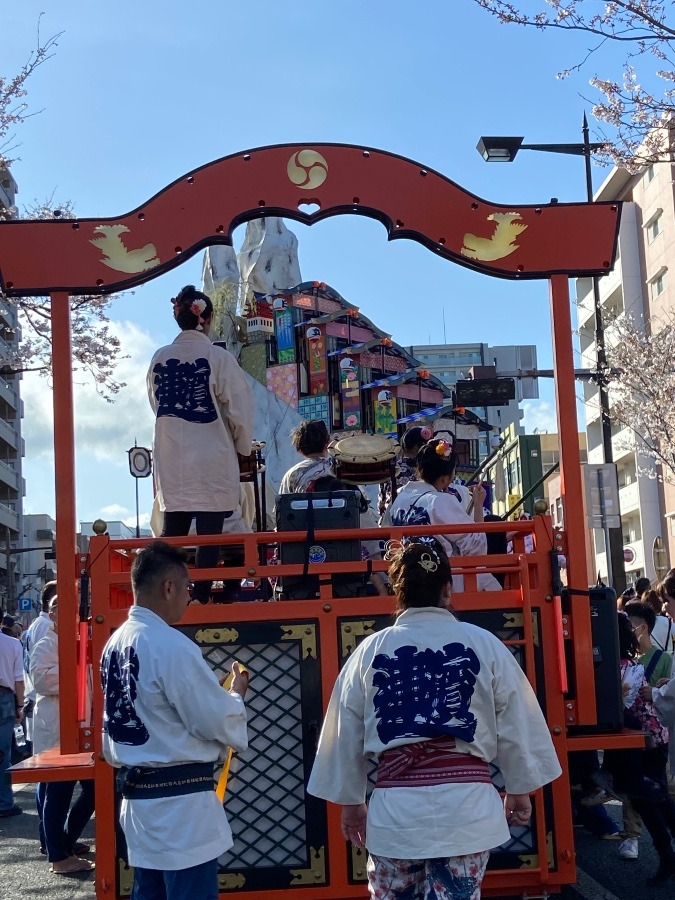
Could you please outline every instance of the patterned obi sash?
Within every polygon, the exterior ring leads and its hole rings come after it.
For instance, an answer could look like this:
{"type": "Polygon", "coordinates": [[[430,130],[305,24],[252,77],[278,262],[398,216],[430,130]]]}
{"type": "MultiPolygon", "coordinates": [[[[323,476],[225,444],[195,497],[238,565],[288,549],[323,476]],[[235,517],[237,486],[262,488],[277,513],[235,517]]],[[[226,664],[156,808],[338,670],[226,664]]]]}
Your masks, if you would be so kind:
{"type": "Polygon", "coordinates": [[[440,737],[433,739],[399,746],[385,751],[379,758],[378,763],[376,788],[427,786],[454,783],[491,783],[491,777],[488,763],[474,755],[455,752],[455,739],[451,737],[440,737]]]}

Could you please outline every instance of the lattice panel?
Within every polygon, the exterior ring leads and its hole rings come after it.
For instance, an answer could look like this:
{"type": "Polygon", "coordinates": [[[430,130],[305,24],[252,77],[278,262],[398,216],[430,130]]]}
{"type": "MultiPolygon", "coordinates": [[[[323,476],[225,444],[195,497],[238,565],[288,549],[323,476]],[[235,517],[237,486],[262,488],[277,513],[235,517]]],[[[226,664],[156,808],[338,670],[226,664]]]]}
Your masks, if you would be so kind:
{"type": "Polygon", "coordinates": [[[228,673],[232,660],[236,659],[256,674],[247,700],[249,731],[249,750],[233,757],[224,805],[236,840],[234,847],[220,858],[221,867],[228,869],[307,865],[307,838],[305,824],[301,694],[299,668],[301,647],[296,641],[270,645],[228,645],[202,648],[203,656],[221,678],[228,673]]]}
{"type": "Polygon", "coordinates": [[[221,679],[228,674],[235,659],[249,669],[253,676],[247,698],[249,749],[233,756],[225,797],[225,808],[235,840],[233,848],[219,858],[219,885],[223,889],[250,891],[288,888],[291,884],[326,883],[325,852],[327,837],[325,805],[305,792],[322,715],[318,653],[318,630],[316,621],[240,623],[233,627],[200,626],[180,629],[199,646],[207,663],[221,679]]]}

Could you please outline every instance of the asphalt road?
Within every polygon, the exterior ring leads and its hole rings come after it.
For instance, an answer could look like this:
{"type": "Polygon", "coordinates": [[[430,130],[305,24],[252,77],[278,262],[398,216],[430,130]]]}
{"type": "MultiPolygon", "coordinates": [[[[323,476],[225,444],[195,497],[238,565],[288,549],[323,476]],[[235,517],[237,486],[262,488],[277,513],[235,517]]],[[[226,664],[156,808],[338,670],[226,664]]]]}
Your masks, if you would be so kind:
{"type": "MultiPolygon", "coordinates": [[[[15,799],[24,811],[23,815],[8,819],[0,819],[0,900],[91,900],[94,896],[94,875],[90,874],[66,877],[50,874],[47,861],[39,852],[37,833],[37,816],[34,805],[34,785],[16,787],[15,799]]],[[[581,829],[577,829],[578,880],[576,886],[565,888],[560,896],[562,900],[671,900],[675,897],[675,880],[660,888],[647,888],[645,881],[657,868],[657,859],[648,837],[641,838],[639,858],[634,861],[621,861],[618,856],[618,843],[600,840],[581,829]]],[[[606,809],[620,823],[620,807],[618,803],[609,803],[606,809]]],[[[93,836],[93,822],[82,837],[89,841],[93,836]]]]}
{"type": "MultiPolygon", "coordinates": [[[[94,900],[94,874],[90,873],[66,877],[51,874],[46,857],[40,854],[38,834],[37,813],[35,806],[35,785],[15,786],[15,800],[24,811],[22,815],[6,819],[0,819],[0,900],[78,900],[94,900]]],[[[93,820],[86,830],[82,839],[88,842],[93,836],[93,820]]]]}

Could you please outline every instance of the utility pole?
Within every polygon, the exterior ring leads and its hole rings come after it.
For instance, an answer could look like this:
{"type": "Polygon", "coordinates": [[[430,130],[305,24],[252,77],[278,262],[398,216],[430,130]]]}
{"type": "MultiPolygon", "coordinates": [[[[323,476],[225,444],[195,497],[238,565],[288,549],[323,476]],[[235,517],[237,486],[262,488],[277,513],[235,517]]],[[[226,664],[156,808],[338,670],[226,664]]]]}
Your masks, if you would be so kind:
{"type": "MultiPolygon", "coordinates": [[[[596,348],[596,371],[601,417],[601,428],[604,463],[613,463],[613,453],[609,398],[607,386],[607,362],[605,346],[604,327],[598,276],[592,276],[594,310],[594,337],[596,348]]],[[[626,577],[623,550],[623,538],[622,527],[605,530],[605,549],[607,564],[608,580],[619,596],[626,589],[626,577]]],[[[584,112],[582,129],[583,135],[587,196],[588,203],[594,202],[591,163],[591,154],[592,150],[589,137],[589,128],[586,115],[584,112]]]]}

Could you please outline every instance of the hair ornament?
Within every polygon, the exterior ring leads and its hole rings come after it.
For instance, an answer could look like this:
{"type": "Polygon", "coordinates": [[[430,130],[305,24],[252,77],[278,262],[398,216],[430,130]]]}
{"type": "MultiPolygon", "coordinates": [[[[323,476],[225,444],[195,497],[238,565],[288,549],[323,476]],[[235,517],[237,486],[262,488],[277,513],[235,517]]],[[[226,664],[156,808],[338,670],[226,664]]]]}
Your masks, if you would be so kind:
{"type": "Polygon", "coordinates": [[[391,539],[384,543],[384,552],[383,556],[386,561],[392,561],[405,547],[405,543],[399,540],[391,539]]]}
{"type": "Polygon", "coordinates": [[[421,428],[420,435],[424,441],[428,441],[432,439],[433,435],[432,431],[429,427],[425,426],[421,428]]]}
{"type": "Polygon", "coordinates": [[[446,459],[450,457],[452,451],[452,447],[450,443],[444,439],[440,439],[437,444],[435,448],[435,452],[441,457],[446,459]]]}
{"type": "MultiPolygon", "coordinates": [[[[438,568],[438,563],[432,559],[430,553],[425,552],[420,556],[419,564],[426,572],[431,573],[436,572],[438,568]]],[[[431,551],[435,556],[436,556],[435,552],[431,551]]]]}
{"type": "Polygon", "coordinates": [[[203,331],[203,322],[204,320],[202,315],[206,308],[206,303],[202,298],[198,298],[193,300],[190,307],[190,311],[196,316],[197,316],[198,322],[196,326],[196,330],[203,331]]]}

